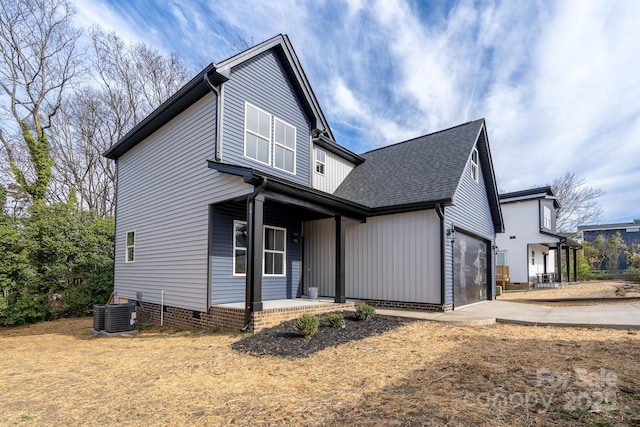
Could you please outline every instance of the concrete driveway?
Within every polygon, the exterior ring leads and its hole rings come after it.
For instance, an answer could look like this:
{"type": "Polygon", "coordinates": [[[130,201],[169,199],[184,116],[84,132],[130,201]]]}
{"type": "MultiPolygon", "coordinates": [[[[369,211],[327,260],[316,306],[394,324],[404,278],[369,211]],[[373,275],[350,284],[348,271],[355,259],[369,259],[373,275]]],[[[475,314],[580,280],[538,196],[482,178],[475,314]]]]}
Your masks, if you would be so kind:
{"type": "Polygon", "coordinates": [[[498,322],[528,325],[534,325],[594,327],[624,329],[640,329],[640,304],[615,304],[588,306],[551,307],[542,305],[493,300],[471,305],[446,313],[435,313],[399,310],[376,309],[377,313],[391,315],[462,324],[481,325],[486,325],[498,322]]]}

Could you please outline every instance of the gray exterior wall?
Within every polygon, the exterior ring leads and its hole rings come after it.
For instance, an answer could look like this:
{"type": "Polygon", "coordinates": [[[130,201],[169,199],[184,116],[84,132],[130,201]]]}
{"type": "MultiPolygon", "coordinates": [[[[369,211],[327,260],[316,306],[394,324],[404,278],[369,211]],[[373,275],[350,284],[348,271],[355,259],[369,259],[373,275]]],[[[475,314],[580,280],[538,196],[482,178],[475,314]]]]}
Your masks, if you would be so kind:
{"type": "Polygon", "coordinates": [[[209,204],[250,193],[253,189],[239,178],[219,173],[208,168],[205,160],[214,156],[213,140],[215,125],[215,95],[209,94],[118,159],[117,211],[115,247],[115,291],[119,297],[134,299],[137,291],[143,292],[143,300],[160,304],[161,290],[165,290],[165,304],[186,309],[207,311],[207,273],[209,204]],[[127,231],[135,231],[135,263],[125,263],[126,235],[127,231]]]}
{"type": "MultiPolygon", "coordinates": [[[[409,302],[440,303],[440,237],[439,220],[434,210],[420,211],[368,218],[366,223],[348,221],[346,232],[346,297],[353,298],[409,302]]],[[[331,219],[315,221],[304,223],[305,261],[305,285],[319,286],[319,294],[325,296],[333,296],[335,289],[335,221],[331,219]]]]}
{"type": "MultiPolygon", "coordinates": [[[[211,290],[210,303],[217,304],[245,301],[246,276],[233,276],[233,220],[246,221],[246,204],[242,203],[213,206],[213,238],[211,262],[211,290]]],[[[263,276],[262,285],[262,301],[300,297],[301,293],[301,243],[299,237],[297,243],[293,242],[293,233],[301,234],[301,222],[293,216],[288,215],[286,209],[273,204],[265,205],[264,220],[264,225],[286,228],[286,277],[263,276]]]]}
{"type": "MultiPolygon", "coordinates": [[[[453,205],[445,208],[445,230],[454,226],[459,229],[464,229],[485,239],[489,242],[488,253],[488,259],[490,263],[488,270],[491,280],[491,296],[495,295],[495,254],[493,248],[495,240],[495,232],[487,195],[487,191],[484,180],[486,171],[482,167],[478,168],[479,174],[477,183],[471,176],[471,163],[468,162],[453,199],[453,205]]],[[[453,304],[453,246],[449,238],[445,237],[445,304],[453,304]]],[[[484,144],[478,144],[478,150],[485,150],[484,144]]]]}
{"type": "MultiPolygon", "coordinates": [[[[222,152],[222,162],[254,168],[311,187],[311,161],[310,123],[291,84],[281,61],[273,51],[268,51],[231,69],[231,79],[223,85],[222,152]],[[244,127],[245,101],[296,127],[296,175],[266,165],[244,156],[244,127]]],[[[273,162],[273,142],[271,148],[271,158],[273,162]]]]}

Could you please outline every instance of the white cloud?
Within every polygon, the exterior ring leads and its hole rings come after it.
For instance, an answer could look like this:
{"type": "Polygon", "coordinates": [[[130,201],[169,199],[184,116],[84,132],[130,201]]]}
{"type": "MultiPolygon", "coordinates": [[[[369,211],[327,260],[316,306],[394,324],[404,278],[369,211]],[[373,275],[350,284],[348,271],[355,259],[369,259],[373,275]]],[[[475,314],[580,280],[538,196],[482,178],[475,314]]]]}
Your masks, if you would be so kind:
{"type": "Polygon", "coordinates": [[[640,51],[636,46],[640,36],[640,3],[633,0],[574,0],[539,2],[466,1],[438,4],[392,1],[330,0],[318,2],[272,1],[239,2],[228,0],[204,3],[192,0],[159,4],[145,3],[148,10],[136,10],[135,4],[119,3],[110,6],[105,0],[79,1],[79,21],[95,22],[129,40],[142,41],[164,50],[177,52],[195,68],[223,59],[239,50],[240,40],[257,43],[279,33],[288,33],[315,92],[340,142],[359,152],[486,116],[496,173],[502,189],[510,191],[547,183],[571,170],[586,178],[589,186],[600,186],[608,193],[602,200],[607,217],[640,216],[640,200],[635,185],[640,177],[640,102],[640,51]]]}

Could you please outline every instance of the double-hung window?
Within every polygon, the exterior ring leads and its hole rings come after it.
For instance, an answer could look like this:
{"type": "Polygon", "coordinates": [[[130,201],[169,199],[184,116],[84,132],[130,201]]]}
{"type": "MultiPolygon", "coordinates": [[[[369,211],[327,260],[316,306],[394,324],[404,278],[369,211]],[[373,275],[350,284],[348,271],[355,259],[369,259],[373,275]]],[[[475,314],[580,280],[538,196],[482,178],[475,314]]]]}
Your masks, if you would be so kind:
{"type": "MultiPolygon", "coordinates": [[[[286,271],[285,267],[286,263],[286,229],[269,226],[264,226],[263,274],[266,276],[284,276],[286,271]]],[[[246,274],[246,268],[248,260],[247,255],[247,224],[243,221],[233,221],[234,232],[233,239],[233,275],[242,276],[246,274]]]]}
{"type": "Polygon", "coordinates": [[[246,275],[247,246],[247,226],[246,222],[234,221],[234,232],[233,275],[246,275]]]}
{"type": "Polygon", "coordinates": [[[544,228],[551,229],[551,211],[549,207],[545,206],[543,208],[544,228]]]}
{"type": "Polygon", "coordinates": [[[283,170],[293,174],[295,171],[296,145],[296,128],[275,117],[274,122],[275,131],[274,134],[274,160],[273,165],[275,168],[283,170]]]}
{"type": "Polygon", "coordinates": [[[135,231],[130,231],[126,233],[126,255],[125,262],[134,262],[135,260],[135,231]]]}
{"type": "Polygon", "coordinates": [[[478,152],[477,148],[474,148],[472,152],[471,159],[471,176],[474,181],[478,182],[478,152]]]}
{"type": "Polygon", "coordinates": [[[315,170],[318,174],[325,175],[326,155],[324,151],[317,149],[315,151],[315,170]]]}
{"type": "Polygon", "coordinates": [[[282,228],[266,226],[264,228],[264,275],[279,276],[285,276],[286,245],[286,230],[282,228]]]}
{"type": "Polygon", "coordinates": [[[247,103],[245,106],[245,156],[268,165],[270,164],[270,151],[271,129],[271,115],[247,103]]]}

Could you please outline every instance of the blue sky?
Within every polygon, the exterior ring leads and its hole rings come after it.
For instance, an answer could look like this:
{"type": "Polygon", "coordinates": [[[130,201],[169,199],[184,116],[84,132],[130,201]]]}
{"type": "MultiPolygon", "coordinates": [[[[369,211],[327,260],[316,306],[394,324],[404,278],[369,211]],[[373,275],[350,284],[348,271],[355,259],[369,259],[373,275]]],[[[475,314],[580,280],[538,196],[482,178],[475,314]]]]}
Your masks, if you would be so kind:
{"type": "Polygon", "coordinates": [[[640,2],[635,0],[515,1],[318,1],[270,0],[265,1],[213,0],[76,0],[78,24],[87,27],[97,24],[131,42],[143,42],[165,52],[176,52],[194,74],[211,62],[218,62],[239,51],[244,41],[256,44],[279,33],[288,34],[339,143],[358,153],[483,117],[486,121],[499,189],[513,191],[546,184],[569,171],[579,173],[589,186],[602,188],[606,193],[600,200],[605,212],[604,222],[629,221],[640,216],[640,2]]]}

